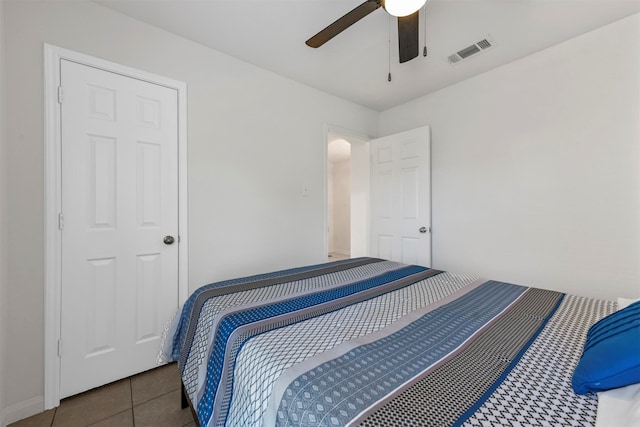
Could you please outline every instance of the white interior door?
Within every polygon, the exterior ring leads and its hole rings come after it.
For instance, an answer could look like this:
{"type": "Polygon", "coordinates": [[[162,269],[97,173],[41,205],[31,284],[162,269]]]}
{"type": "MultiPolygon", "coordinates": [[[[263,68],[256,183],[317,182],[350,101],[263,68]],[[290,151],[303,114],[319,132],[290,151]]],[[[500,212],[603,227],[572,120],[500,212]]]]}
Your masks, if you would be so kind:
{"type": "Polygon", "coordinates": [[[371,140],[371,256],[412,264],[431,267],[431,203],[430,162],[430,131],[428,127],[424,127],[377,139],[371,140]]]}
{"type": "Polygon", "coordinates": [[[178,163],[177,94],[176,90],[69,61],[61,60],[62,194],[61,236],[62,242],[61,295],[60,396],[65,397],[154,367],[163,328],[178,307],[178,163]],[[173,236],[175,243],[164,242],[165,236],[173,236]]]}

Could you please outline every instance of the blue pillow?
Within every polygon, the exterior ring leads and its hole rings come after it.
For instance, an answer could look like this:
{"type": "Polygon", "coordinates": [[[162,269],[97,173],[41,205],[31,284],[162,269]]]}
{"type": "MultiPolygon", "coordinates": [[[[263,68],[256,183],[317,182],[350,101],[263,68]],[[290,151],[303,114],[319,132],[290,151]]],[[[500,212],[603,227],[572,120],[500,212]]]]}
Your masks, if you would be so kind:
{"type": "Polygon", "coordinates": [[[572,385],[575,392],[579,394],[585,394],[590,391],[595,392],[621,387],[640,382],[640,302],[637,302],[600,320],[589,329],[582,356],[575,369],[572,380],[572,385]]]}

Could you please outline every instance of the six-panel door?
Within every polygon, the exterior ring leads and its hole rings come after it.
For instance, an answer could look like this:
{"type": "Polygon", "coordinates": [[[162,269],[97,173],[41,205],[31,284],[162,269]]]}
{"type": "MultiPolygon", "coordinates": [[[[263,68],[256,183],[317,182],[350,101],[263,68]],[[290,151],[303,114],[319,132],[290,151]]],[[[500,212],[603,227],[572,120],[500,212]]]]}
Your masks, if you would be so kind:
{"type": "Polygon", "coordinates": [[[61,367],[60,396],[65,397],[155,367],[163,328],[178,307],[178,244],[164,244],[164,236],[178,237],[178,163],[177,94],[176,90],[65,60],[61,62],[62,111],[62,274],[61,367]]]}
{"type": "Polygon", "coordinates": [[[428,126],[377,139],[371,140],[371,256],[412,264],[431,267],[431,233],[430,134],[428,126]]]}

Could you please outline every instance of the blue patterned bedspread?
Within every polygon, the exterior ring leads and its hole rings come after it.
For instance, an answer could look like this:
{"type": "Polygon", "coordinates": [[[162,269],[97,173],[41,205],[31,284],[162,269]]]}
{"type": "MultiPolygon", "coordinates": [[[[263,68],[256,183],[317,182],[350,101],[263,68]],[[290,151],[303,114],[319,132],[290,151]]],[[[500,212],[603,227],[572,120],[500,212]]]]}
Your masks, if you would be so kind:
{"type": "Polygon", "coordinates": [[[546,425],[567,418],[571,425],[594,425],[596,398],[576,395],[570,390],[570,372],[579,357],[584,336],[575,333],[612,310],[606,303],[552,292],[372,258],[360,258],[226,281],[202,287],[189,298],[175,322],[164,350],[165,358],[178,361],[185,387],[201,426],[338,426],[353,425],[376,426],[401,425],[410,418],[415,425],[496,425],[495,420],[505,419],[504,425],[546,425]],[[538,390],[534,375],[543,376],[551,361],[555,363],[553,375],[569,370],[569,378],[549,380],[555,389],[546,388],[537,399],[543,402],[543,412],[521,396],[538,390]],[[558,404],[558,393],[564,393],[566,400],[558,404]],[[584,304],[594,306],[585,317],[584,304]],[[524,423],[517,414],[527,414],[524,423]]]}

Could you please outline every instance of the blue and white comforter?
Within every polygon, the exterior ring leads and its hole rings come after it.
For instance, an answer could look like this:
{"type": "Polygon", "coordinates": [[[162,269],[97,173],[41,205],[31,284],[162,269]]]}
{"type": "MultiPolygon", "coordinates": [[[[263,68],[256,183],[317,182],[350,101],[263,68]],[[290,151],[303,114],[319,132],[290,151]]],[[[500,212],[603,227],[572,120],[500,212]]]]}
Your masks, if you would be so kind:
{"type": "Polygon", "coordinates": [[[360,258],[221,282],[200,288],[188,299],[170,331],[164,351],[166,360],[177,360],[186,390],[202,426],[334,426],[353,425],[376,426],[402,425],[408,418],[416,425],[594,425],[597,402],[594,395],[578,396],[571,390],[570,379],[589,325],[614,310],[611,303],[446,272],[371,258],[360,258]]]}

